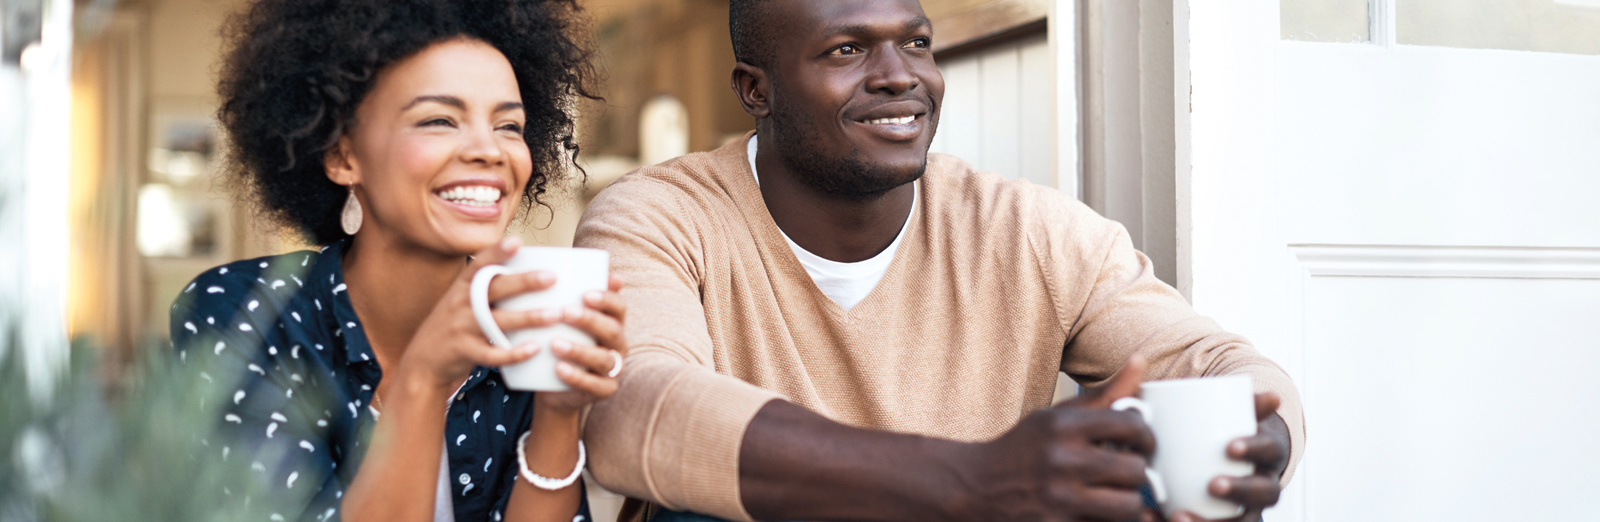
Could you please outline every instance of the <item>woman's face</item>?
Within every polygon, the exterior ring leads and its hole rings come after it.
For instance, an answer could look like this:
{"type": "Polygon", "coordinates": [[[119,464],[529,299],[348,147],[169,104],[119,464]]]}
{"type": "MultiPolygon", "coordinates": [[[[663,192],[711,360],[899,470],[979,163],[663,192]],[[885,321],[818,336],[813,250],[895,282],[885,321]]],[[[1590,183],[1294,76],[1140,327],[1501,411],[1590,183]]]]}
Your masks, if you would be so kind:
{"type": "Polygon", "coordinates": [[[386,243],[396,249],[417,249],[449,256],[469,255],[499,241],[518,207],[532,168],[529,148],[523,138],[525,115],[517,81],[508,60],[496,49],[480,40],[461,38],[435,44],[380,71],[371,91],[357,108],[354,126],[327,160],[329,178],[342,185],[353,185],[365,214],[358,238],[386,243]]]}

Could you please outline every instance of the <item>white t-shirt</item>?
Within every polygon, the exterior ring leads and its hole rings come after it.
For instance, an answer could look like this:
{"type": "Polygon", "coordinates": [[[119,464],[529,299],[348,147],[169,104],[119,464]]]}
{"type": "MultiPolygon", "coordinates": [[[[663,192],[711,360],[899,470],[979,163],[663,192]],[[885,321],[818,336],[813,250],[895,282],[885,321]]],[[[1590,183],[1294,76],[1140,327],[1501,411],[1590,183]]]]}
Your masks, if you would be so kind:
{"type": "MultiPolygon", "coordinates": [[[[892,243],[883,251],[869,259],[853,263],[837,262],[820,257],[804,249],[783,233],[783,237],[816,285],[823,294],[847,310],[851,308],[867,296],[883,277],[891,263],[910,221],[909,216],[892,243]]],[[[752,173],[756,172],[757,136],[752,135],[747,145],[747,152],[752,173]]],[[[913,210],[916,206],[920,189],[913,183],[914,191],[913,210]]]]}

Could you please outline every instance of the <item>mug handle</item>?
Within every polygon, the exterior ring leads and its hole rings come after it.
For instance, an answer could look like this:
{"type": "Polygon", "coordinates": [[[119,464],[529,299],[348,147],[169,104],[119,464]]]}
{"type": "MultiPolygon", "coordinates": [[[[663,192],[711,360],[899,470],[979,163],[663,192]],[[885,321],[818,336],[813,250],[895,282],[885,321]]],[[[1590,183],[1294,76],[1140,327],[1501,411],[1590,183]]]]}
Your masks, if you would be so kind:
{"type": "MultiPolygon", "coordinates": [[[[1153,412],[1149,404],[1136,397],[1125,397],[1114,401],[1109,408],[1116,411],[1134,410],[1139,413],[1147,424],[1153,421],[1153,412]]],[[[1164,484],[1160,476],[1151,467],[1146,467],[1145,472],[1154,497],[1158,504],[1165,504],[1167,500],[1164,484]]]]}
{"type": "Polygon", "coordinates": [[[495,276],[510,273],[509,269],[502,265],[488,265],[479,269],[474,276],[469,287],[469,296],[473,313],[478,324],[492,345],[508,349],[512,347],[510,341],[494,320],[487,297],[488,286],[495,276]]]}

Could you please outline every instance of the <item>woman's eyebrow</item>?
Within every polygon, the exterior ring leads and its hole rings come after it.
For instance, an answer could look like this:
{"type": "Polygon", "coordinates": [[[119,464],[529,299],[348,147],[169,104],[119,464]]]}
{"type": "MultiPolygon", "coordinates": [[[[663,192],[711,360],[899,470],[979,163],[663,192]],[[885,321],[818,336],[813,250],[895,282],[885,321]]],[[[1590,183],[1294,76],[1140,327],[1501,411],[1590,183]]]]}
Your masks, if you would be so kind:
{"type": "Polygon", "coordinates": [[[438,103],[454,107],[458,109],[465,110],[466,106],[465,102],[458,97],[446,95],[423,95],[415,98],[405,105],[401,110],[403,111],[424,102],[431,102],[438,103]]]}
{"type": "Polygon", "coordinates": [[[499,113],[514,110],[520,110],[525,108],[524,104],[520,102],[503,102],[495,106],[494,113],[499,113]]]}

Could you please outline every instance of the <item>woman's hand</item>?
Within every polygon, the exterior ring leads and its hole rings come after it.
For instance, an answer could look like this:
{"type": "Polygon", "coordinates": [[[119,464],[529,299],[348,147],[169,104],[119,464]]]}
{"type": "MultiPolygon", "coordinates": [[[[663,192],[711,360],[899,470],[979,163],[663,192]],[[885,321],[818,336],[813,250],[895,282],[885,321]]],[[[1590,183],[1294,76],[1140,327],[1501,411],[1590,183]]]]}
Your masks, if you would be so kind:
{"type": "MultiPolygon", "coordinates": [[[[533,356],[536,351],[531,345],[505,350],[492,345],[476,321],[469,297],[469,289],[472,278],[481,267],[508,261],[521,245],[520,239],[513,236],[479,252],[460,273],[419,327],[398,366],[397,374],[410,379],[417,379],[431,388],[450,394],[477,366],[498,367],[522,362],[533,356]]],[[[487,295],[489,301],[494,302],[521,294],[545,289],[554,284],[555,278],[551,273],[537,271],[496,276],[489,285],[487,295]]],[[[519,311],[493,310],[494,319],[505,332],[551,324],[544,311],[519,311]]]]}
{"type": "Polygon", "coordinates": [[[551,349],[560,360],[555,367],[558,377],[572,389],[565,392],[542,392],[535,396],[538,407],[573,412],[588,404],[611,396],[618,388],[617,378],[612,374],[620,374],[621,368],[617,367],[626,355],[628,346],[623,329],[626,306],[619,293],[623,283],[615,276],[610,276],[607,292],[593,291],[584,295],[584,306],[560,310],[550,310],[545,317],[550,323],[563,322],[577,328],[595,339],[596,345],[581,344],[559,339],[551,342],[551,349]]]}

